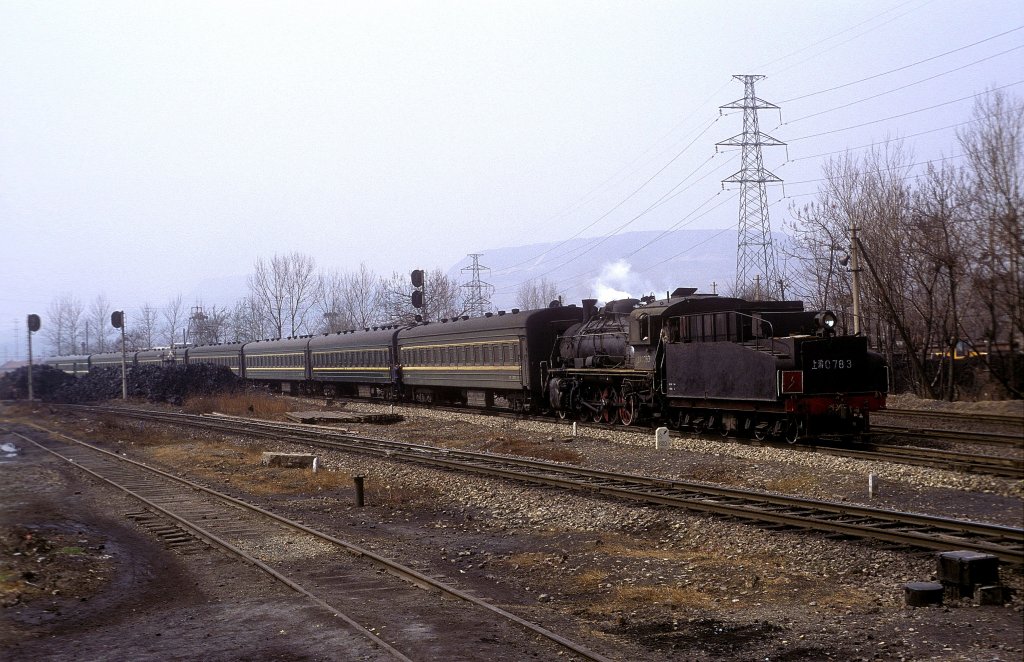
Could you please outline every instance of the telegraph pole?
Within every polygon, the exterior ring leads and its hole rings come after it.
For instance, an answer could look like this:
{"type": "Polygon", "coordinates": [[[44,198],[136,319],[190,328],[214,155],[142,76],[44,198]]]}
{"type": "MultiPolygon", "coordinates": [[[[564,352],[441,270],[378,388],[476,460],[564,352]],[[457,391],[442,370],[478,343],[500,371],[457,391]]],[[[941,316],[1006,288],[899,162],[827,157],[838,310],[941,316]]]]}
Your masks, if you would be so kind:
{"type": "Polygon", "coordinates": [[[860,335],[861,330],[860,297],[860,275],[861,269],[859,263],[859,241],[857,235],[857,229],[851,218],[850,233],[851,248],[850,257],[850,269],[852,276],[852,305],[853,327],[854,335],[860,335]]]}
{"type": "Polygon", "coordinates": [[[737,286],[741,291],[752,283],[756,274],[765,285],[765,298],[770,299],[774,293],[773,289],[779,280],[777,261],[772,242],[766,187],[766,183],[775,183],[783,181],[764,168],[761,148],[765,146],[784,146],[784,143],[760,131],[757,112],[761,109],[780,109],[777,105],[764,101],[755,95],[755,82],[766,77],[762,75],[736,75],[732,77],[744,83],[744,98],[719,107],[723,109],[743,109],[743,133],[716,144],[719,146],[739,146],[741,150],[741,169],[721,182],[740,184],[740,200],[736,272],[737,286]]]}

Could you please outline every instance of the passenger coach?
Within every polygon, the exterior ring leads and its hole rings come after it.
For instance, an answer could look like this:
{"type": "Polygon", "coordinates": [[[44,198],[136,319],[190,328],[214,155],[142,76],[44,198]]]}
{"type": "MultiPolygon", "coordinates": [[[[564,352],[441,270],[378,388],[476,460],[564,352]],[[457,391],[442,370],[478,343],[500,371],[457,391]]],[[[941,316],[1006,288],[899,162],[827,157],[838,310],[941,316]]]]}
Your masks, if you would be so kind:
{"type": "Polygon", "coordinates": [[[227,343],[219,344],[204,345],[188,348],[188,364],[201,364],[222,365],[228,367],[236,376],[243,377],[242,354],[243,343],[227,343]]]}
{"type": "Polygon", "coordinates": [[[321,385],[326,396],[342,395],[389,398],[395,397],[395,352],[396,338],[402,327],[389,327],[367,331],[351,331],[322,335],[310,339],[309,344],[311,378],[321,385]]]}
{"type": "Polygon", "coordinates": [[[559,306],[523,312],[514,309],[508,314],[491,314],[478,318],[462,318],[445,322],[425,324],[401,331],[398,337],[398,355],[404,396],[408,399],[423,402],[442,402],[480,407],[501,407],[519,411],[532,409],[542,402],[541,364],[548,361],[557,336],[582,319],[583,311],[575,306],[559,306]]]}

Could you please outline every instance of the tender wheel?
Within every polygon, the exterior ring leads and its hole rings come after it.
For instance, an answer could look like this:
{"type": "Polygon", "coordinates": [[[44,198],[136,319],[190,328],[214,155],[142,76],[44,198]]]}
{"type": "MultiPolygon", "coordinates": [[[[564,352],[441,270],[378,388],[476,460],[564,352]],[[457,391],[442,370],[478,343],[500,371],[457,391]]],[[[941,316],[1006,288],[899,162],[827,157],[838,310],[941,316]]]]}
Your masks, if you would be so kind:
{"type": "Polygon", "coordinates": [[[804,423],[800,420],[792,420],[788,422],[785,433],[785,438],[788,443],[793,444],[797,442],[804,437],[805,433],[804,423]]]}
{"type": "Polygon", "coordinates": [[[753,437],[759,441],[763,441],[769,437],[771,429],[771,425],[764,425],[762,428],[758,421],[753,421],[753,437]]]}

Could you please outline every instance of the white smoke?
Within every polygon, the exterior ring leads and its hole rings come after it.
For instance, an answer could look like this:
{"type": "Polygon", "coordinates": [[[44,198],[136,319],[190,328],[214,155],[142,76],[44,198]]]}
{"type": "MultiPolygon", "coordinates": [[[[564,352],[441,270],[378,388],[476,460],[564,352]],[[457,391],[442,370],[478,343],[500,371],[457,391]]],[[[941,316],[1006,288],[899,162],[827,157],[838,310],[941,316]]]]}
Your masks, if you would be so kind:
{"type": "Polygon", "coordinates": [[[612,300],[632,298],[627,288],[634,286],[634,277],[631,272],[631,266],[625,259],[620,259],[612,263],[605,264],[593,287],[597,299],[602,304],[612,300]]]}

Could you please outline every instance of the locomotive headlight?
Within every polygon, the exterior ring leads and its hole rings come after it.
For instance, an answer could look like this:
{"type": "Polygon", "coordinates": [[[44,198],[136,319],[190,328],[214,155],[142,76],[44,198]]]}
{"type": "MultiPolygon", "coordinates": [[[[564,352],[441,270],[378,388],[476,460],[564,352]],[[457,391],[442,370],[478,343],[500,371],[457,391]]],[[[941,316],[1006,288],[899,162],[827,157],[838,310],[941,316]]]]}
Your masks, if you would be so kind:
{"type": "Polygon", "coordinates": [[[829,336],[835,332],[835,327],[837,320],[836,315],[830,311],[825,311],[820,313],[816,317],[816,321],[819,327],[825,336],[829,336]]]}

